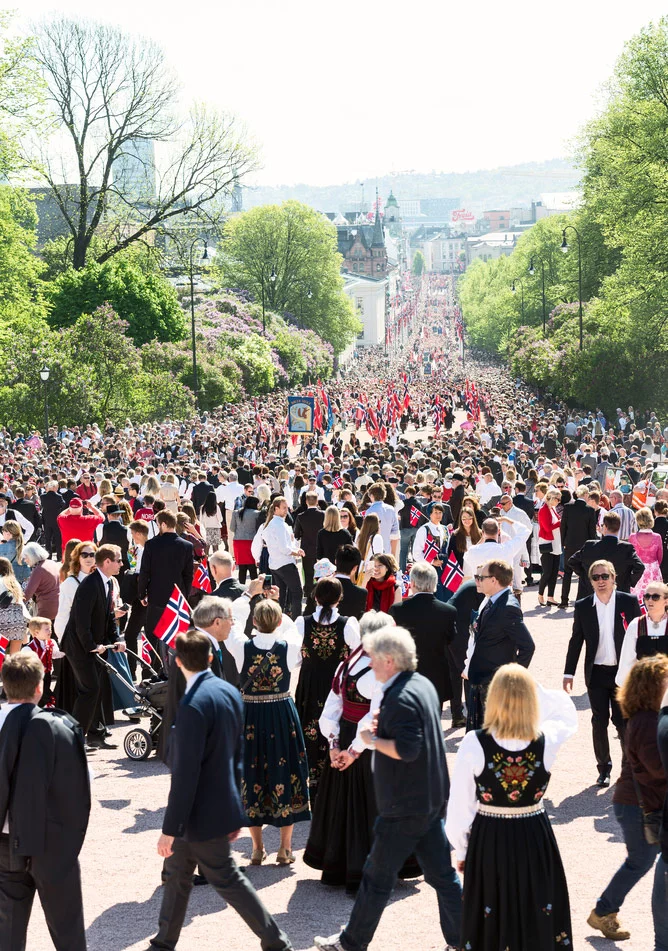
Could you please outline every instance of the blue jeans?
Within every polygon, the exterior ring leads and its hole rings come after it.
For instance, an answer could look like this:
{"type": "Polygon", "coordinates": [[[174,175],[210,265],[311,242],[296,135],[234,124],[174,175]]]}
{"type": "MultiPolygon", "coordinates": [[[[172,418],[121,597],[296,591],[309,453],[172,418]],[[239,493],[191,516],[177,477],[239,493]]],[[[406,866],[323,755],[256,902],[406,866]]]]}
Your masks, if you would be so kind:
{"type": "Polygon", "coordinates": [[[375,824],[373,844],[364,866],[362,879],[348,923],[339,939],[345,951],[367,951],[396,881],[398,872],[409,855],[415,854],[423,870],[425,879],[437,892],[441,928],[447,944],[458,945],[460,941],[462,905],[462,891],[460,879],[451,863],[449,844],[445,835],[442,818],[414,817],[395,819],[378,817],[375,824]]]}
{"type": "Polygon", "coordinates": [[[405,573],[407,566],[407,559],[415,537],[417,532],[417,525],[416,527],[402,528],[400,530],[400,554],[399,561],[401,570],[405,573]]]}
{"type": "Polygon", "coordinates": [[[595,910],[597,914],[602,916],[619,911],[628,893],[653,866],[659,847],[648,844],[644,837],[641,808],[636,805],[626,805],[614,803],[613,808],[616,818],[620,825],[627,851],[627,858],[615,874],[597,902],[595,910]]]}
{"type": "Polygon", "coordinates": [[[652,896],[652,908],[655,936],[655,946],[654,951],[668,951],[668,865],[660,854],[656,865],[652,896]]]}

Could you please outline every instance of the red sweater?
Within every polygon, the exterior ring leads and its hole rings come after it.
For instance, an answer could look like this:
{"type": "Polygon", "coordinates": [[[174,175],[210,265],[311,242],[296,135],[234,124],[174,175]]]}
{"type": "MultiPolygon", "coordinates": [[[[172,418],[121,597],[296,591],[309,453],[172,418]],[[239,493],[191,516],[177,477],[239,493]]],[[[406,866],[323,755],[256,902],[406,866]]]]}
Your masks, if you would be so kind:
{"type": "Polygon", "coordinates": [[[70,539],[76,538],[82,541],[93,541],[96,527],[105,520],[103,517],[94,514],[84,515],[63,512],[56,518],[61,532],[62,540],[62,546],[64,547],[70,539]]]}
{"type": "Polygon", "coordinates": [[[539,542],[545,544],[553,541],[553,532],[560,529],[561,520],[555,509],[551,509],[545,502],[538,511],[539,537],[539,542]]]}

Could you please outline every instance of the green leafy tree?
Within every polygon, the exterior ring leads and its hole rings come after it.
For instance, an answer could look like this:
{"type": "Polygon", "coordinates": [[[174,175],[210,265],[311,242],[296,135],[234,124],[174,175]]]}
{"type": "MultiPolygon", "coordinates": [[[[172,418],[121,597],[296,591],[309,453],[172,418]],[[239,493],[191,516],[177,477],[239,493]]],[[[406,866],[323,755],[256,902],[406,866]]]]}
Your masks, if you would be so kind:
{"type": "Polygon", "coordinates": [[[117,257],[103,265],[93,263],[81,270],[69,269],[56,278],[50,289],[51,309],[49,321],[56,327],[70,326],[84,313],[90,313],[107,302],[118,315],[128,323],[129,334],[138,346],[155,338],[161,341],[182,339],[186,331],[186,321],[175,290],[159,272],[145,268],[135,255],[117,257]]]}
{"type": "Polygon", "coordinates": [[[20,140],[40,118],[39,109],[44,97],[45,87],[39,75],[34,55],[34,41],[30,38],[16,37],[10,33],[11,15],[8,11],[0,11],[0,174],[5,175],[20,168],[22,164],[20,153],[20,140]]]}
{"type": "MultiPolygon", "coordinates": [[[[243,343],[233,351],[234,360],[241,369],[245,388],[250,394],[258,394],[270,392],[274,388],[275,382],[275,373],[271,355],[271,349],[269,343],[263,338],[253,334],[246,338],[243,343]]],[[[222,352],[225,353],[225,346],[221,345],[222,352]]]]}
{"type": "Polygon", "coordinates": [[[425,269],[425,259],[421,250],[417,250],[414,255],[412,267],[412,271],[413,275],[420,277],[423,273],[425,269]]]}
{"type": "Polygon", "coordinates": [[[313,330],[339,353],[353,340],[361,328],[348,298],[343,291],[343,281],[340,274],[342,259],[337,250],[336,229],[315,210],[295,201],[289,201],[279,205],[260,206],[231,218],[225,226],[222,260],[218,270],[225,285],[249,290],[263,307],[265,315],[270,311],[297,315],[302,325],[313,330]]]}
{"type": "Polygon", "coordinates": [[[43,286],[41,278],[42,265],[34,252],[36,241],[36,216],[34,204],[22,190],[0,185],[0,320],[28,311],[36,317],[44,315],[43,298],[43,286]]]}

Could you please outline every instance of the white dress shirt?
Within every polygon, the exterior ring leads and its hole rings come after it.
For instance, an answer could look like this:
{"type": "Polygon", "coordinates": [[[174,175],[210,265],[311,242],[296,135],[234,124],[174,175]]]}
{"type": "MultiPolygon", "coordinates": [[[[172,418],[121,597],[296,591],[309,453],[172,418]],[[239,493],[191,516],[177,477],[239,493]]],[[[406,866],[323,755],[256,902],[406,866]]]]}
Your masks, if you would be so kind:
{"type": "Polygon", "coordinates": [[[521,523],[514,523],[515,533],[513,537],[501,543],[489,541],[480,542],[469,549],[464,556],[463,563],[464,580],[471,579],[481,565],[492,559],[505,561],[512,565],[516,555],[521,553],[526,546],[526,542],[531,534],[531,528],[521,523]]]}
{"type": "Polygon", "coordinates": [[[614,592],[606,605],[594,594],[594,604],[597,614],[599,630],[599,641],[594,661],[595,665],[615,666],[618,662],[614,638],[615,608],[616,597],[614,592]]]}
{"type": "Polygon", "coordinates": [[[295,554],[299,549],[299,543],[295,540],[293,532],[282,517],[275,515],[267,526],[258,530],[251,545],[251,553],[258,563],[262,550],[262,540],[266,544],[269,556],[269,566],[272,571],[290,564],[296,564],[295,554]]]}

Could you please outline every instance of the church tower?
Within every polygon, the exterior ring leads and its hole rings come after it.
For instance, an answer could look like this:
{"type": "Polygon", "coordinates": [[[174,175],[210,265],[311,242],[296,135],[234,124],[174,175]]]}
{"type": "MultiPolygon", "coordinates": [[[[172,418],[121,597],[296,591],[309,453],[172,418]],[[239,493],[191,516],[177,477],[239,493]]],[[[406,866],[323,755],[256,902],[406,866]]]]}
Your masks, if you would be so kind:
{"type": "Polygon", "coordinates": [[[392,237],[397,237],[401,234],[402,225],[401,212],[397,200],[391,191],[386,203],[384,211],[384,225],[392,237]]]}

